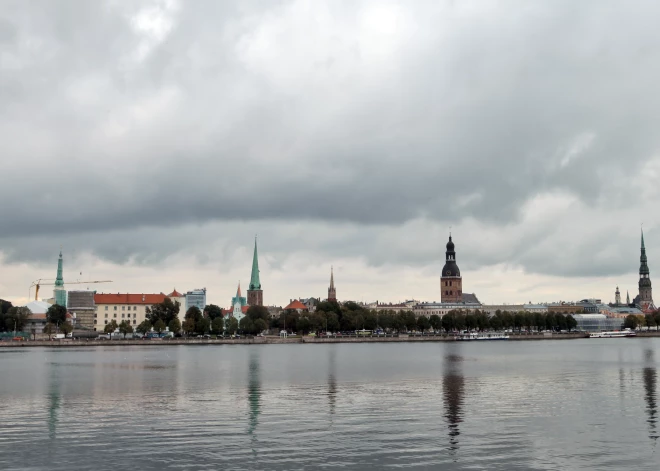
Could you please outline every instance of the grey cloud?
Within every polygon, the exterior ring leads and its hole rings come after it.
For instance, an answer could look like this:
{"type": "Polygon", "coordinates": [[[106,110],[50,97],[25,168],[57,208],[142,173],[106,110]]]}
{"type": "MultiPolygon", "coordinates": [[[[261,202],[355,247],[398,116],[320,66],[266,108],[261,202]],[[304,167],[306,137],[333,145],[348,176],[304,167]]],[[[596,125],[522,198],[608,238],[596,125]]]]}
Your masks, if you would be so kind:
{"type": "MultiPolygon", "coordinates": [[[[182,2],[169,14],[171,29],[161,43],[135,29],[130,20],[144,7],[161,3],[66,2],[14,2],[0,14],[0,53],[12,59],[0,68],[0,153],[5,169],[0,189],[3,249],[12,261],[48,255],[39,251],[27,255],[20,242],[34,238],[66,239],[120,264],[136,257],[142,263],[154,263],[164,252],[184,249],[190,227],[223,224],[266,226],[302,222],[326,227],[327,222],[349,226],[320,244],[327,253],[367,253],[371,264],[406,260],[417,263],[442,254],[443,227],[472,218],[497,229],[521,222],[521,208],[539,193],[560,191],[574,195],[596,213],[636,203],[635,185],[614,185],[611,180],[637,174],[660,145],[655,126],[660,116],[656,85],[660,69],[654,20],[660,7],[645,2],[621,4],[575,2],[479,4],[482,11],[465,11],[460,4],[431,2],[400,5],[406,20],[382,59],[362,38],[360,15],[380,1],[329,5],[330,26],[291,2],[182,2]],[[417,219],[430,220],[438,239],[423,243],[424,233],[406,247],[383,237],[368,250],[370,237],[417,219]],[[141,61],[135,58],[142,46],[152,49],[141,61]],[[594,136],[585,146],[584,135],[594,136]]],[[[593,265],[582,263],[583,249],[569,266],[552,255],[560,240],[550,227],[549,242],[535,250],[538,234],[531,228],[521,228],[521,252],[485,250],[474,266],[512,261],[539,272],[575,274],[617,270],[622,260],[614,254],[593,265]]],[[[217,235],[204,233],[197,244],[211,243],[217,235]]],[[[297,248],[283,240],[281,253],[297,248]]]]}

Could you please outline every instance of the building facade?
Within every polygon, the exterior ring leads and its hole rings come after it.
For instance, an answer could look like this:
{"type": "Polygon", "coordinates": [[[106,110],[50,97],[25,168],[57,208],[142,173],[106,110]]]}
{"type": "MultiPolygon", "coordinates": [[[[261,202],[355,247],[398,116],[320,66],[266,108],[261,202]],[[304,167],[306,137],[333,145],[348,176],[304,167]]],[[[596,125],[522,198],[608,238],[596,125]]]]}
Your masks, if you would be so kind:
{"type": "Polygon", "coordinates": [[[187,313],[187,310],[194,306],[198,308],[203,312],[207,304],[206,299],[206,288],[189,291],[185,294],[185,310],[187,313]]]}
{"type": "Polygon", "coordinates": [[[482,306],[478,301],[476,302],[459,302],[453,303],[449,302],[435,303],[419,303],[412,307],[412,311],[416,317],[424,316],[429,317],[432,315],[437,315],[441,317],[453,310],[460,310],[464,312],[473,312],[477,310],[481,310],[482,306]]]}
{"type": "Polygon", "coordinates": [[[248,305],[263,306],[263,292],[260,280],[260,274],[258,262],[257,240],[255,239],[252,268],[249,288],[247,292],[247,299],[248,305]]]}
{"type": "Polygon", "coordinates": [[[446,246],[446,261],[441,273],[441,302],[446,303],[455,303],[462,302],[462,280],[459,268],[456,263],[456,258],[455,247],[450,234],[449,240],[446,246]]]}
{"type": "Polygon", "coordinates": [[[111,320],[115,320],[119,324],[126,319],[134,328],[146,319],[146,309],[152,305],[162,303],[167,296],[163,293],[157,294],[138,294],[122,293],[110,294],[96,293],[94,296],[95,307],[94,322],[94,330],[103,331],[105,327],[111,320]]]}
{"type": "Polygon", "coordinates": [[[95,291],[70,291],[68,294],[67,304],[68,302],[68,311],[76,318],[78,327],[84,329],[94,329],[94,315],[96,311],[95,300],[94,301],[95,291]]]}

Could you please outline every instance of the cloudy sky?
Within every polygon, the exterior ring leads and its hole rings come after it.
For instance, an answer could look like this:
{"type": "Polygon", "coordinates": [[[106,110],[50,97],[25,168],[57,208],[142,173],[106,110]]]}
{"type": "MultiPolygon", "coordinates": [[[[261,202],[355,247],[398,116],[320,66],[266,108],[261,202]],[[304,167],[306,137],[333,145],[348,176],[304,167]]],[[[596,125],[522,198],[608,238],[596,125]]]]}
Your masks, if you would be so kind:
{"type": "Polygon", "coordinates": [[[286,304],[291,297],[326,296],[331,264],[334,268],[339,298],[363,301],[437,300],[447,234],[451,228],[466,290],[488,303],[570,300],[592,297],[612,301],[615,285],[636,294],[640,224],[644,223],[652,280],[660,268],[660,232],[656,223],[660,169],[660,53],[657,28],[660,4],[644,1],[326,1],[48,1],[4,0],[0,18],[0,297],[25,303],[32,280],[54,277],[60,245],[65,253],[65,280],[115,280],[97,288],[107,292],[156,292],[207,287],[209,302],[227,306],[239,280],[248,285],[254,236],[258,234],[265,303],[286,304]]]}

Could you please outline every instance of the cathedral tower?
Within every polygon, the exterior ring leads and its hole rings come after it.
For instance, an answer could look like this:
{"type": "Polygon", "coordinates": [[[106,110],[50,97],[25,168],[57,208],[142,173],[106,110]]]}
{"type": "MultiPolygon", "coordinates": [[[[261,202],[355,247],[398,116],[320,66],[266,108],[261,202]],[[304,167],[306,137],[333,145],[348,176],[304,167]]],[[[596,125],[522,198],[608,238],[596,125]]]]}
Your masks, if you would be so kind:
{"type": "Polygon", "coordinates": [[[331,272],[330,285],[328,289],[328,298],[327,296],[328,301],[335,301],[335,303],[337,299],[336,296],[336,291],[334,283],[333,269],[331,266],[331,272]]]}
{"type": "Polygon", "coordinates": [[[617,285],[615,293],[615,304],[616,306],[620,306],[621,304],[621,297],[619,288],[617,285]]]}
{"type": "Polygon", "coordinates": [[[263,292],[261,287],[259,269],[258,260],[257,241],[255,236],[255,241],[253,257],[252,269],[249,287],[247,293],[247,303],[251,306],[263,306],[263,292]]]}
{"type": "Polygon", "coordinates": [[[638,303],[641,307],[646,308],[651,305],[653,305],[652,294],[652,289],[650,277],[650,272],[647,263],[647,259],[644,242],[643,231],[641,232],[641,251],[640,258],[639,281],[638,285],[639,289],[638,303]]]}
{"type": "Polygon", "coordinates": [[[459,269],[456,263],[456,254],[454,248],[454,244],[450,234],[449,240],[446,246],[446,262],[442,270],[441,279],[441,301],[454,303],[457,302],[462,302],[462,280],[459,269]]]}

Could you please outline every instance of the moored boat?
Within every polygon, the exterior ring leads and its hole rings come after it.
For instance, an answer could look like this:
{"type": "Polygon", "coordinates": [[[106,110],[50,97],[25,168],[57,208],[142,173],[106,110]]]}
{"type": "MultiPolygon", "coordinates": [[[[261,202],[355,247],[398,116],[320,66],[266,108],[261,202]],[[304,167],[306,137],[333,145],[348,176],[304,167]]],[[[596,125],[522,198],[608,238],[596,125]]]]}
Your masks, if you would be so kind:
{"type": "Polygon", "coordinates": [[[622,331],[613,331],[593,332],[589,334],[589,338],[608,338],[631,337],[635,337],[637,333],[629,329],[626,329],[622,331]]]}
{"type": "Polygon", "coordinates": [[[496,340],[508,340],[509,336],[502,333],[486,333],[468,332],[464,332],[455,336],[455,340],[460,341],[473,341],[496,340]]]}

